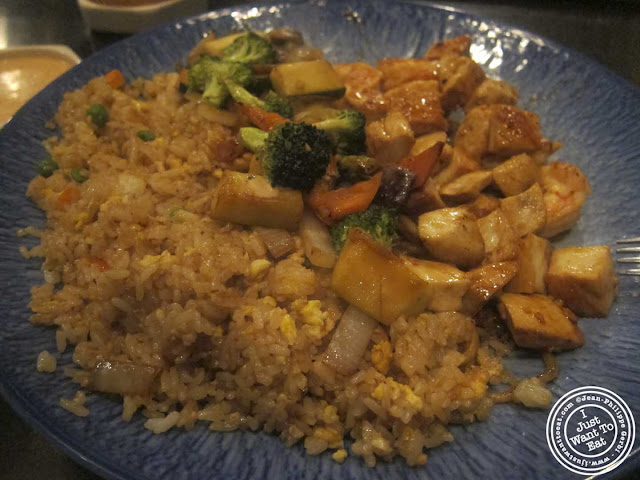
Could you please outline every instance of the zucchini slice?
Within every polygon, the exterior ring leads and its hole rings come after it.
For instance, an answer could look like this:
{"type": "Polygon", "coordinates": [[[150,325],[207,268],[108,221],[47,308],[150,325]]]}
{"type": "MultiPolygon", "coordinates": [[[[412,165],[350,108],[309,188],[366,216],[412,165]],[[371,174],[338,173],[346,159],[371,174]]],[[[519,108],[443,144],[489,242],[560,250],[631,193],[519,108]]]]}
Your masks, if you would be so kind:
{"type": "Polygon", "coordinates": [[[303,203],[302,194],[298,191],[284,188],[272,187],[268,180],[263,176],[226,170],[223,174],[218,185],[212,206],[212,217],[217,220],[246,225],[297,230],[303,211],[303,203]]]}
{"type": "Polygon", "coordinates": [[[303,62],[289,63],[277,65],[271,70],[270,77],[274,89],[280,96],[291,97],[324,97],[339,98],[343,96],[345,92],[345,86],[343,82],[334,70],[330,63],[324,60],[314,60],[303,62]]]}

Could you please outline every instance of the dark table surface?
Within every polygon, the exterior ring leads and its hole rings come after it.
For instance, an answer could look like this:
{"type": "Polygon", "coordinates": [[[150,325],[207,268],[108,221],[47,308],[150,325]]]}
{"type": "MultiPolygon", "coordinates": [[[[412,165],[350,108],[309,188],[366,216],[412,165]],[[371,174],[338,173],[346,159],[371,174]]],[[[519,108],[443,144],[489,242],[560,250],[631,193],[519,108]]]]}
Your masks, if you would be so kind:
{"type": "MultiPolygon", "coordinates": [[[[608,0],[571,2],[559,0],[551,1],[454,1],[438,2],[536,33],[583,52],[635,84],[640,86],[640,2],[635,0],[619,1],[608,0]]],[[[0,0],[0,47],[31,44],[67,44],[82,57],[122,38],[122,35],[91,32],[85,27],[75,0],[0,0]]],[[[16,415],[4,401],[0,398],[0,479],[25,480],[56,480],[60,479],[95,480],[97,476],[76,464],[49,444],[42,435],[36,432],[16,415]]],[[[209,0],[212,8],[227,7],[241,2],[209,0]]]]}

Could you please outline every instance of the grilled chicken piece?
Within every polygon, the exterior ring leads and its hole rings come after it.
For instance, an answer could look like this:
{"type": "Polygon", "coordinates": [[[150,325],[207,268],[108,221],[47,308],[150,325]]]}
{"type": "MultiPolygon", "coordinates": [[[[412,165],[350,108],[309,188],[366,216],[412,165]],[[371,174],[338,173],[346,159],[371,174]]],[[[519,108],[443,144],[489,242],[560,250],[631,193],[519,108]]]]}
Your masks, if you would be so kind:
{"type": "Polygon", "coordinates": [[[436,60],[446,56],[468,56],[471,43],[471,35],[463,35],[433,44],[425,54],[423,58],[430,60],[436,60]]]}
{"type": "Polygon", "coordinates": [[[406,256],[401,256],[407,267],[420,278],[425,282],[425,288],[429,295],[430,300],[426,308],[432,312],[460,311],[462,307],[462,299],[469,287],[469,281],[465,273],[453,266],[445,263],[421,260],[406,256]]]}
{"type": "Polygon", "coordinates": [[[465,111],[470,111],[475,107],[481,105],[503,104],[510,105],[515,105],[519,98],[519,94],[515,87],[503,81],[486,78],[475,90],[465,105],[465,111]]]}
{"type": "Polygon", "coordinates": [[[463,311],[472,316],[478,313],[489,300],[501,291],[503,287],[509,283],[515,275],[518,269],[518,263],[511,261],[509,262],[503,262],[486,264],[471,270],[466,275],[469,282],[469,288],[463,299],[463,311]]]}
{"type": "Polygon", "coordinates": [[[410,153],[411,156],[415,156],[419,154],[428,149],[434,145],[439,142],[445,143],[445,147],[449,145],[446,145],[448,137],[445,131],[438,131],[434,132],[420,136],[415,139],[415,143],[410,153]]]}
{"type": "Polygon", "coordinates": [[[478,219],[477,221],[485,246],[485,262],[490,263],[498,262],[515,259],[517,255],[517,244],[518,238],[509,221],[500,208],[498,208],[483,218],[478,219]]]}
{"type": "Polygon", "coordinates": [[[480,192],[491,184],[492,180],[492,172],[484,170],[465,174],[444,185],[440,190],[440,194],[444,201],[450,204],[458,204],[471,201],[480,195],[480,192]]]}
{"type": "Polygon", "coordinates": [[[361,112],[368,118],[377,118],[384,114],[386,110],[384,103],[383,95],[380,89],[380,85],[382,78],[382,73],[373,67],[365,63],[359,62],[347,64],[334,65],[334,69],[345,85],[346,89],[344,98],[352,107],[361,112]]]}
{"type": "Polygon", "coordinates": [[[400,112],[407,118],[415,134],[420,135],[436,131],[446,130],[447,125],[440,101],[440,92],[437,80],[416,80],[399,86],[387,91],[384,95],[384,99],[388,112],[400,112]]]}
{"type": "Polygon", "coordinates": [[[461,149],[472,158],[478,161],[487,156],[507,157],[523,153],[534,152],[542,148],[543,142],[538,117],[534,114],[510,105],[481,105],[469,111],[456,133],[454,140],[454,147],[461,149]]]}
{"type": "Polygon", "coordinates": [[[484,243],[474,216],[464,207],[444,208],[425,213],[419,217],[418,222],[419,235],[429,254],[440,261],[453,264],[464,269],[471,268],[479,264],[484,257],[484,243]]]}
{"type": "Polygon", "coordinates": [[[449,112],[459,106],[464,106],[469,100],[480,85],[485,80],[486,76],[482,67],[469,58],[462,56],[446,56],[439,60],[438,77],[442,92],[442,105],[445,111],[449,112]]]}
{"type": "Polygon", "coordinates": [[[409,197],[405,206],[405,210],[410,213],[417,214],[443,208],[446,206],[439,193],[439,187],[437,183],[433,178],[429,178],[420,190],[412,192],[409,197]]]}
{"type": "Polygon", "coordinates": [[[617,280],[609,246],[593,246],[591,247],[573,247],[559,249],[553,252],[546,278],[549,294],[562,300],[566,306],[578,315],[586,317],[606,317],[616,294],[617,280]]]}
{"type": "Polygon", "coordinates": [[[407,156],[411,150],[414,144],[414,135],[408,120],[401,112],[391,112],[383,118],[379,120],[368,124],[365,129],[369,155],[375,158],[381,166],[394,165],[407,156]]]}
{"type": "Polygon", "coordinates": [[[478,171],[481,167],[479,163],[470,157],[460,149],[452,149],[451,155],[447,156],[446,153],[447,149],[444,147],[440,160],[440,167],[433,176],[434,180],[441,185],[448,183],[465,174],[478,171]]]}
{"type": "Polygon", "coordinates": [[[553,249],[550,243],[545,239],[530,233],[518,241],[517,250],[517,260],[519,264],[519,268],[518,272],[512,281],[506,286],[505,291],[513,293],[535,293],[546,294],[545,276],[549,267],[549,263],[553,249]]]}
{"type": "Polygon", "coordinates": [[[479,219],[484,218],[492,212],[499,208],[499,199],[491,195],[484,194],[480,194],[474,201],[465,205],[471,213],[475,215],[479,219]]]}
{"type": "Polygon", "coordinates": [[[538,184],[536,183],[523,193],[505,198],[500,200],[500,207],[511,224],[517,236],[521,237],[529,233],[536,232],[545,225],[546,217],[546,213],[542,190],[538,184]]]}
{"type": "Polygon", "coordinates": [[[546,222],[539,235],[549,238],[554,236],[573,227],[579,218],[581,208],[591,191],[588,180],[576,166],[562,162],[554,162],[541,168],[542,185],[544,190],[544,203],[546,211],[546,222]]]}
{"type": "Polygon", "coordinates": [[[377,64],[377,68],[382,74],[382,88],[386,91],[409,82],[417,80],[434,80],[438,79],[438,63],[421,59],[401,59],[391,58],[380,60],[377,64]]]}
{"type": "Polygon", "coordinates": [[[527,295],[507,293],[500,296],[499,313],[506,322],[516,344],[524,348],[553,350],[557,351],[574,349],[584,344],[584,337],[577,325],[577,318],[570,310],[562,307],[560,303],[547,296],[541,295],[527,295]]]}
{"type": "Polygon", "coordinates": [[[537,163],[527,154],[521,154],[510,158],[503,163],[493,168],[493,180],[495,184],[506,197],[519,194],[531,187],[540,177],[540,169],[537,163]]]}

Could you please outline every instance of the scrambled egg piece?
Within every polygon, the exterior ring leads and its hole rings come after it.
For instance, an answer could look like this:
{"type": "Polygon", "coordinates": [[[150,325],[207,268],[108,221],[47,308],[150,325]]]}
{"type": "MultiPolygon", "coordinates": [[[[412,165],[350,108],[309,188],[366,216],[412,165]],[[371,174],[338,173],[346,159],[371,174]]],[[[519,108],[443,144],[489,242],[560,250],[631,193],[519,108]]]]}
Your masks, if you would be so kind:
{"type": "Polygon", "coordinates": [[[89,218],[89,214],[85,212],[82,212],[76,216],[76,220],[75,227],[76,229],[80,229],[83,225],[87,223],[87,221],[89,218]]]}
{"type": "Polygon", "coordinates": [[[302,300],[294,301],[293,306],[302,318],[303,324],[302,329],[309,338],[313,340],[318,340],[328,333],[329,328],[327,324],[328,313],[321,310],[321,302],[318,300],[313,300],[306,302],[302,300]]]}
{"type": "Polygon", "coordinates": [[[268,270],[271,266],[271,261],[264,259],[257,259],[252,261],[249,268],[249,277],[253,279],[257,279],[259,277],[268,270]]]}
{"type": "Polygon", "coordinates": [[[327,424],[335,423],[339,422],[339,418],[336,407],[331,405],[327,405],[324,409],[322,415],[322,420],[327,424]]]}
{"type": "Polygon", "coordinates": [[[345,460],[347,456],[347,452],[346,450],[341,448],[334,452],[332,455],[333,460],[339,463],[343,463],[345,460]]]}
{"type": "Polygon", "coordinates": [[[343,446],[343,436],[340,432],[333,428],[329,427],[317,427],[314,431],[313,436],[327,442],[329,448],[339,448],[343,446]]]}
{"type": "Polygon", "coordinates": [[[169,251],[165,250],[159,255],[145,255],[139,262],[140,266],[147,267],[152,265],[165,266],[170,265],[176,262],[175,256],[172,256],[169,251]]]}
{"type": "Polygon", "coordinates": [[[281,332],[287,340],[290,345],[294,344],[297,337],[297,329],[295,323],[293,319],[289,314],[285,314],[282,319],[279,327],[281,332]]]}
{"type": "Polygon", "coordinates": [[[422,409],[423,405],[422,399],[407,385],[401,384],[387,376],[384,381],[378,385],[372,393],[372,397],[382,403],[388,410],[391,415],[404,421],[408,422],[412,416],[422,409]]]}
{"type": "Polygon", "coordinates": [[[273,297],[269,296],[266,296],[261,299],[263,303],[275,308],[277,306],[277,302],[276,301],[273,297]]]}
{"type": "Polygon", "coordinates": [[[389,341],[384,341],[379,343],[378,343],[372,348],[371,357],[374,367],[381,373],[385,375],[389,368],[392,357],[392,347],[389,341]]]}
{"type": "Polygon", "coordinates": [[[212,335],[215,337],[222,337],[224,336],[224,332],[222,327],[218,326],[214,326],[212,330],[212,335]]]}

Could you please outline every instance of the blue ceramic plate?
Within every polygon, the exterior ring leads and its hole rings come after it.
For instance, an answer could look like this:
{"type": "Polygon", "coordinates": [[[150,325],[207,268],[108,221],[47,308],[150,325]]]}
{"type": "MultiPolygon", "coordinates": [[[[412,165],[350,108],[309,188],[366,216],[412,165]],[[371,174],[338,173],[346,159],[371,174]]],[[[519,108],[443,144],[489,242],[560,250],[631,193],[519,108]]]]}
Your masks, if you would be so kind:
{"type": "MultiPolygon", "coordinates": [[[[545,438],[546,412],[509,406],[497,406],[488,422],[453,428],[455,441],[431,452],[426,467],[409,469],[403,462],[380,463],[375,469],[367,469],[359,458],[351,457],[341,467],[327,456],[307,457],[300,446],[289,450],[274,436],[246,433],[210,434],[203,425],[190,432],[175,429],[158,437],[145,430],[140,416],[130,423],[120,421],[121,403],[107,396],[91,395],[88,404],[92,414],[83,420],[58,407],[59,397],[71,397],[77,388],[64,378],[60,367],[54,375],[35,372],[35,360],[41,349],[55,350],[54,331],[28,323],[29,287],[42,281],[38,262],[22,260],[17,247],[26,241],[15,236],[17,228],[44,223],[43,215],[24,195],[37,160],[45,154],[40,142],[52,133],[43,126],[53,115],[65,91],[75,89],[113,68],[119,68],[130,79],[172,69],[209,29],[224,34],[245,24],[257,30],[289,25],[303,32],[308,42],[323,49],[331,61],[345,62],[359,60],[374,63],[379,58],[420,56],[433,41],[466,33],[473,34],[472,56],[490,73],[516,85],[521,93],[521,105],[540,115],[545,136],[565,142],[556,159],[578,164],[592,182],[593,190],[577,227],[560,242],[564,245],[614,244],[617,238],[640,235],[640,91],[583,56],[530,34],[454,11],[406,3],[355,0],[342,2],[321,0],[313,3],[289,3],[276,6],[260,5],[210,13],[133,36],[88,58],[30,101],[0,133],[1,182],[0,241],[0,283],[4,288],[0,313],[0,392],[23,417],[76,460],[104,477],[115,479],[170,479],[205,478],[246,479],[377,478],[381,479],[490,478],[495,479],[532,478],[549,479],[574,477],[551,457],[545,438]],[[354,22],[348,11],[356,12],[359,22],[354,22]]],[[[556,398],[577,386],[596,385],[618,392],[640,419],[640,309],[637,299],[638,283],[631,277],[622,278],[618,299],[608,319],[581,320],[587,341],[584,348],[559,356],[561,376],[551,385],[556,398]]],[[[640,466],[640,457],[635,450],[623,465],[608,475],[614,479],[640,466]]],[[[523,357],[513,360],[515,369],[541,370],[540,361],[523,357]]],[[[71,356],[67,352],[58,364],[71,364],[71,356]]]]}

